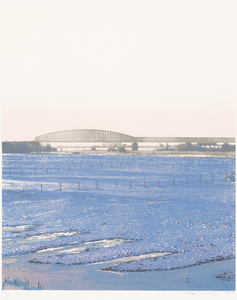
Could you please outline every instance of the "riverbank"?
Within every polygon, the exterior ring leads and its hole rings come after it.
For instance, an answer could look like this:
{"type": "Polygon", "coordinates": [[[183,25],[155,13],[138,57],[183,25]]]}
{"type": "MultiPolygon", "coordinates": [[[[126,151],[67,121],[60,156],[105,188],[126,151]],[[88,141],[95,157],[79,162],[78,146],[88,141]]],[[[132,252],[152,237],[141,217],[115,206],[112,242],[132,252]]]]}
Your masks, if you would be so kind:
{"type": "Polygon", "coordinates": [[[159,151],[155,152],[154,150],[140,150],[136,151],[130,150],[126,150],[126,152],[111,151],[109,152],[106,150],[84,150],[80,152],[70,151],[60,152],[60,154],[71,154],[75,153],[83,155],[114,155],[119,155],[123,156],[130,155],[142,155],[163,156],[178,156],[183,157],[181,156],[200,157],[212,157],[235,158],[235,152],[231,151],[227,152],[217,151],[159,151]]]}

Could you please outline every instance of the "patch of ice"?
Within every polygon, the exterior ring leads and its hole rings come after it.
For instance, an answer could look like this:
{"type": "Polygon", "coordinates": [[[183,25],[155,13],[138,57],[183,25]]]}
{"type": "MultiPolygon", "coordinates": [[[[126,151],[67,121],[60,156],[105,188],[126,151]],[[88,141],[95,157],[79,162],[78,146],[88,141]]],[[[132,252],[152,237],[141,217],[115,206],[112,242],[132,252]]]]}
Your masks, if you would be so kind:
{"type": "Polygon", "coordinates": [[[4,232],[11,231],[18,231],[29,230],[37,226],[38,225],[21,225],[17,226],[7,227],[2,227],[2,231],[4,232]]]}

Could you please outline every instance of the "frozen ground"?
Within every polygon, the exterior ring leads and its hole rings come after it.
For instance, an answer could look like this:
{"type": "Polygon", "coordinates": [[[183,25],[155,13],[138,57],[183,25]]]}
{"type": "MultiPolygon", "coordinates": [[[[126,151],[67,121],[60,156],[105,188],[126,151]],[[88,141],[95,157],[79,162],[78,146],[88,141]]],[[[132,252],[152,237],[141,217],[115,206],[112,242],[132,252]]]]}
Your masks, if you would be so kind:
{"type": "MultiPolygon", "coordinates": [[[[179,269],[198,274],[200,267],[204,270],[212,269],[210,283],[200,281],[193,284],[191,288],[215,290],[220,282],[223,290],[233,290],[235,279],[234,261],[235,255],[235,169],[235,159],[226,158],[141,156],[69,155],[42,155],[32,154],[26,155],[4,154],[3,158],[2,201],[3,221],[2,236],[3,274],[9,274],[16,264],[24,268],[37,268],[38,272],[47,272],[47,268],[56,272],[60,268],[67,270],[65,274],[79,270],[100,270],[101,278],[106,278],[108,289],[126,289],[126,284],[110,285],[110,276],[135,273],[133,289],[140,289],[141,285],[137,284],[135,278],[150,278],[147,289],[183,290],[188,289],[189,277],[181,276],[180,285],[157,285],[157,276],[165,273],[172,277],[179,269]],[[6,263],[12,259],[14,263],[6,263]],[[217,268],[221,265],[223,271],[217,268]],[[152,277],[156,279],[152,284],[152,277]]],[[[61,289],[60,278],[56,285],[51,286],[44,282],[46,288],[61,289]]],[[[85,289],[99,289],[98,281],[85,289]]],[[[68,284],[65,289],[77,289],[75,284],[68,284]]]]}

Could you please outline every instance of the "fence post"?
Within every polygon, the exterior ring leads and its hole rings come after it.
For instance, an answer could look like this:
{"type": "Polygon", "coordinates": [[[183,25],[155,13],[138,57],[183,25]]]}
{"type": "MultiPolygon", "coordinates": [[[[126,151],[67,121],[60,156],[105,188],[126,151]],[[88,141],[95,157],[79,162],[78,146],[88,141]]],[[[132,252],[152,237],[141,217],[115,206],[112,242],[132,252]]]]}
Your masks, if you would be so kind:
{"type": "Polygon", "coordinates": [[[80,181],[78,181],[78,190],[80,190],[80,181]]]}
{"type": "Polygon", "coordinates": [[[118,185],[116,181],[116,188],[117,190],[117,185],[118,185]]]}
{"type": "Polygon", "coordinates": [[[200,174],[200,183],[202,179],[202,174],[200,174]]]}
{"type": "Polygon", "coordinates": [[[61,185],[61,181],[60,184],[60,192],[62,190],[61,185]]]}
{"type": "Polygon", "coordinates": [[[212,180],[214,180],[213,176],[213,172],[212,175],[212,180]]]}
{"type": "Polygon", "coordinates": [[[175,185],[175,179],[173,179],[173,185],[175,185]]]}
{"type": "Polygon", "coordinates": [[[160,184],[158,179],[158,187],[160,187],[160,184]]]}
{"type": "Polygon", "coordinates": [[[9,178],[11,175],[11,171],[9,171],[9,178]]]}
{"type": "Polygon", "coordinates": [[[24,187],[23,189],[23,197],[24,195],[24,187]]]}
{"type": "Polygon", "coordinates": [[[48,173],[48,167],[46,170],[46,173],[48,173]]]}
{"type": "Polygon", "coordinates": [[[42,191],[43,183],[42,185],[41,183],[41,193],[42,191]]]}
{"type": "Polygon", "coordinates": [[[130,184],[129,188],[131,188],[131,182],[130,180],[130,184]]]}
{"type": "Polygon", "coordinates": [[[146,181],[144,181],[144,188],[146,188],[146,181]]]}
{"type": "Polygon", "coordinates": [[[96,187],[98,190],[98,181],[96,181],[96,187]]]}
{"type": "Polygon", "coordinates": [[[187,184],[188,182],[188,175],[187,177],[187,184]]]}
{"type": "Polygon", "coordinates": [[[23,170],[22,172],[22,177],[23,175],[23,170]]]}

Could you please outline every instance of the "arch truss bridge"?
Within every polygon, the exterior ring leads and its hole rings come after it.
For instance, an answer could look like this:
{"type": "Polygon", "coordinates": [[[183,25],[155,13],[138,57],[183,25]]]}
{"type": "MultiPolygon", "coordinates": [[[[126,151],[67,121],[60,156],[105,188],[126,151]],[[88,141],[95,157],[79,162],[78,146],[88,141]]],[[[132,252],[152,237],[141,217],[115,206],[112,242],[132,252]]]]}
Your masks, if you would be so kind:
{"type": "Polygon", "coordinates": [[[80,129],[76,130],[68,130],[55,132],[42,135],[35,138],[36,141],[41,142],[144,142],[148,143],[159,142],[172,142],[177,143],[181,142],[190,143],[203,143],[207,144],[220,143],[235,143],[235,138],[213,137],[198,137],[200,138],[194,137],[133,137],[133,136],[116,132],[102,130],[88,129],[80,129]]]}

